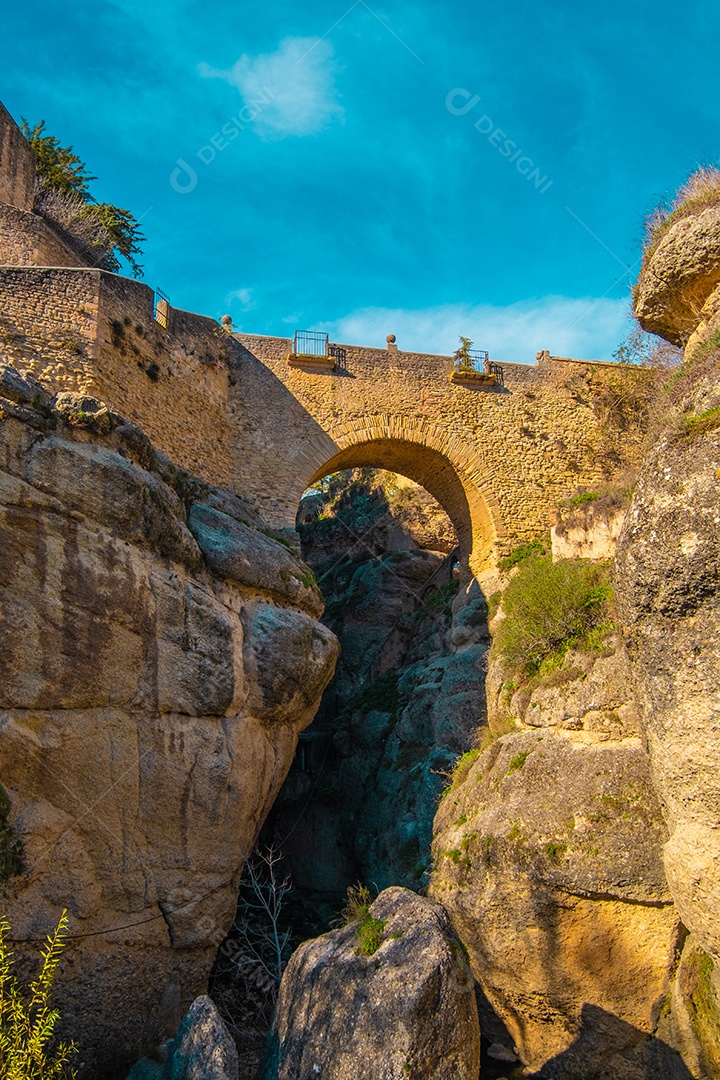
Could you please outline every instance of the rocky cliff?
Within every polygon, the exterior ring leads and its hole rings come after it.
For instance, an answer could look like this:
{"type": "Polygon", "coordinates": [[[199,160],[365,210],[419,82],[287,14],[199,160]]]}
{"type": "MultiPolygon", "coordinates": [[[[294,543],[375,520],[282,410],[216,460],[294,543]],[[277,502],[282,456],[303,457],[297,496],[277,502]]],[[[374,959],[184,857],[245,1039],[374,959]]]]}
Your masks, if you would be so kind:
{"type": "Polygon", "coordinates": [[[234,915],[239,873],[293,758],[298,733],[309,723],[333,670],[338,646],[332,633],[317,621],[324,607],[310,570],[241,500],[201,483],[158,455],[139,429],[96,400],[68,393],[54,397],[7,365],[0,365],[0,654],[4,671],[0,689],[1,779],[9,800],[9,824],[17,858],[3,861],[2,899],[24,968],[24,944],[43,938],[68,907],[71,938],[57,983],[64,1024],[80,1046],[80,1069],[116,1072],[173,1030],[192,999],[205,990],[214,954],[234,915]]]}

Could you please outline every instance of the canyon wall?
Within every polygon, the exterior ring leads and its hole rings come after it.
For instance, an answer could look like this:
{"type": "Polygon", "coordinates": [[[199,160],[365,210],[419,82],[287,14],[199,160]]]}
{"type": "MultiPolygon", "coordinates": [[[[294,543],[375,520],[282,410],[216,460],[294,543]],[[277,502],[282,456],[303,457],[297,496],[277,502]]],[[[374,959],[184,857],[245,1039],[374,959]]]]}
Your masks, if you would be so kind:
{"type": "Polygon", "coordinates": [[[181,471],[157,453],[142,431],[94,398],[69,392],[56,396],[4,364],[0,368],[0,654],[4,660],[0,700],[1,776],[10,804],[9,826],[24,852],[2,875],[2,906],[10,921],[21,973],[29,975],[41,941],[68,907],[71,933],[56,984],[65,1029],[80,1047],[79,1067],[84,1074],[119,1072],[174,1029],[191,1000],[204,990],[217,947],[233,920],[242,865],[291,763],[299,731],[309,723],[333,670],[337,648],[333,634],[317,621],[323,606],[312,575],[287,546],[273,537],[248,504],[181,471]]]}

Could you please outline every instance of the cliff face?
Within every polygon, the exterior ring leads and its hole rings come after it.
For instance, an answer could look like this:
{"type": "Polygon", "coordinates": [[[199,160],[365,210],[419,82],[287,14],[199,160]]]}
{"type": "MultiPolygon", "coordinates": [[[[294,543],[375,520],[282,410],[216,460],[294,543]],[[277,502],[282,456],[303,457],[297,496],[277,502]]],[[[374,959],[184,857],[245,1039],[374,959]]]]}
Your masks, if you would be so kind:
{"type": "Polygon", "coordinates": [[[662,868],[663,821],[650,781],[649,764],[639,733],[628,664],[616,635],[598,653],[570,651],[561,669],[516,691],[501,658],[493,658],[488,677],[489,731],[485,736],[486,750],[471,755],[442,799],[435,822],[431,895],[448,909],[457,933],[469,951],[473,972],[494,1010],[507,1027],[509,1042],[525,1065],[563,1079],[580,1075],[640,1080],[654,1067],[658,1077],[675,1075],[667,1067],[673,1053],[652,1036],[673,964],[680,928],[662,868]],[[491,735],[511,726],[511,734],[491,735]]]}
{"type": "Polygon", "coordinates": [[[288,548],[271,536],[244,502],[199,482],[157,455],[139,430],[93,399],[65,393],[54,398],[4,364],[0,370],[0,651],[3,677],[0,686],[0,777],[10,799],[10,828],[24,845],[24,870],[0,884],[21,959],[68,906],[71,938],[58,980],[64,1025],[80,1046],[82,1068],[119,1069],[174,1029],[191,1000],[205,989],[214,954],[234,916],[239,872],[293,758],[298,732],[310,722],[335,665],[337,640],[317,619],[323,606],[310,572],[288,548]]]}

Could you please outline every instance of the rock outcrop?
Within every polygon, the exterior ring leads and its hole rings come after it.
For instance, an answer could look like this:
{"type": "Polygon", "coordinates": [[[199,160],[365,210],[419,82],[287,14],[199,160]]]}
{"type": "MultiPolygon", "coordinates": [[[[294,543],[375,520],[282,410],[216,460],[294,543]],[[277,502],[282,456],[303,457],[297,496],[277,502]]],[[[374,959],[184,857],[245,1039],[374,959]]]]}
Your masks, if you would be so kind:
{"type": "Polygon", "coordinates": [[[204,989],[217,946],[233,920],[240,870],[291,763],[299,731],[309,723],[334,667],[338,643],[315,618],[323,607],[309,569],[271,535],[244,501],[196,481],[156,453],[141,431],[96,400],[69,393],[52,398],[41,387],[4,365],[0,369],[0,749],[0,778],[10,799],[10,825],[24,846],[25,872],[1,883],[4,907],[19,941],[43,938],[68,906],[71,933],[58,983],[63,1021],[81,1049],[80,1066],[86,1071],[123,1065],[174,1031],[189,1002],[204,989]]]}
{"type": "Polygon", "coordinates": [[[473,980],[460,944],[453,938],[445,911],[437,904],[398,887],[383,891],[368,911],[375,937],[371,945],[356,922],[303,945],[293,956],[282,980],[276,1016],[259,1076],[264,1080],[295,1080],[317,1076],[329,1080],[404,1080],[407,1076],[437,1080],[477,1080],[480,1062],[480,1039],[473,980]]]}
{"type": "Polygon", "coordinates": [[[474,754],[442,799],[435,822],[431,895],[448,909],[455,930],[469,951],[472,969],[484,993],[509,1032],[509,1045],[527,1067],[561,1080],[582,1076],[644,1080],[655,1061],[667,1061],[654,1075],[670,1078],[678,1056],[655,1037],[658,1014],[666,995],[682,930],[664,875],[661,853],[666,831],[651,783],[647,753],[639,736],[628,666],[617,636],[601,654],[570,653],[560,671],[519,691],[501,682],[506,675],[498,658],[492,663],[488,683],[490,722],[499,731],[511,724],[515,731],[495,738],[484,752],[474,754]]]}
{"type": "Polygon", "coordinates": [[[701,327],[714,318],[720,306],[720,294],[716,291],[720,278],[720,208],[711,205],[668,222],[654,247],[645,258],[634,294],[634,311],[643,329],[664,338],[675,345],[685,346],[701,327]]]}
{"type": "Polygon", "coordinates": [[[146,1058],[134,1065],[127,1080],[238,1080],[238,1054],[233,1040],[210,997],[203,995],[195,1000],[184,1017],[175,1038],[163,1047],[164,1061],[158,1063],[146,1058]]]}

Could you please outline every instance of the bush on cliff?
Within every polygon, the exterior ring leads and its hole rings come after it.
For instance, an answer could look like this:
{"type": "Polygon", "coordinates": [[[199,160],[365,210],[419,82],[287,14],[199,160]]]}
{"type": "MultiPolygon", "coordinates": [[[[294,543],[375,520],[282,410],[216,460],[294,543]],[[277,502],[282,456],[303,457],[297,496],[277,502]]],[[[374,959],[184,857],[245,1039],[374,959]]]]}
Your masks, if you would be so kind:
{"type": "Polygon", "coordinates": [[[8,942],[10,926],[4,917],[0,917],[0,1075],[8,1080],[73,1080],[76,1074],[69,1066],[76,1049],[72,1043],[56,1042],[54,1032],[59,1019],[58,1011],[50,1008],[49,1001],[67,927],[67,916],[64,910],[57,928],[42,951],[43,964],[38,978],[30,984],[27,994],[23,994],[11,970],[13,961],[8,942]]]}
{"type": "Polygon", "coordinates": [[[607,566],[580,560],[563,560],[556,562],[547,557],[534,557],[525,561],[506,588],[502,602],[504,617],[497,628],[496,645],[500,652],[512,666],[531,675],[552,655],[579,644],[605,620],[612,593],[607,566]]]}
{"type": "Polygon", "coordinates": [[[657,247],[666,231],[681,218],[714,206],[720,206],[720,169],[713,166],[700,168],[691,174],[680,188],[672,201],[662,203],[648,215],[645,224],[646,233],[643,256],[645,262],[657,247]]]}

